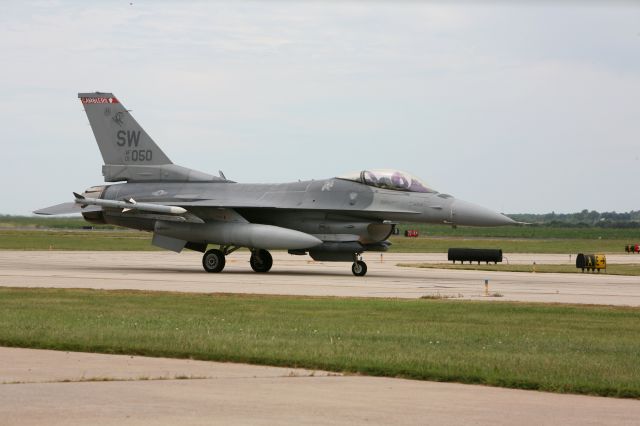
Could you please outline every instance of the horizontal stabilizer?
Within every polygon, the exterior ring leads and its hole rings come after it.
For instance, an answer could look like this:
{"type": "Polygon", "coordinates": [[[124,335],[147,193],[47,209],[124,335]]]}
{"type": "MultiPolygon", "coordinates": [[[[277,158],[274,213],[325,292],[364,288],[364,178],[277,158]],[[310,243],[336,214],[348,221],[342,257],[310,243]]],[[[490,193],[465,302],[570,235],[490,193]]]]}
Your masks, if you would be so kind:
{"type": "Polygon", "coordinates": [[[33,213],[41,215],[53,215],[76,214],[100,211],[101,207],[93,205],[89,205],[85,207],[80,206],[74,202],[66,202],[34,211],[33,213]]]}

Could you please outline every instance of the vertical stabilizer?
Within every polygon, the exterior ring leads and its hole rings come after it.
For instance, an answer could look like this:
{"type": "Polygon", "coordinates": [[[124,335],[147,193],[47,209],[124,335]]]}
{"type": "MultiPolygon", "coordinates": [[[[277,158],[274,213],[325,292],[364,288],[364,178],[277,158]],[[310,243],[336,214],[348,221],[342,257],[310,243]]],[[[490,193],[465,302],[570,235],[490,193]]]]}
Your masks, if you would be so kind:
{"type": "Polygon", "coordinates": [[[105,165],[148,166],[173,164],[169,159],[112,93],[93,92],[95,93],[79,93],[78,95],[83,105],[104,161],[105,165]]]}

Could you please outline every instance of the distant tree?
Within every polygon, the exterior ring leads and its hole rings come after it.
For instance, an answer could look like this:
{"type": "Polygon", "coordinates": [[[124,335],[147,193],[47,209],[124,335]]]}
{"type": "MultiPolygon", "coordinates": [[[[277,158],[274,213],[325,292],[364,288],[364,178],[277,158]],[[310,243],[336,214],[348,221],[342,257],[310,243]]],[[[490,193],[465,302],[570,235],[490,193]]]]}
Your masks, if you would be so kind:
{"type": "Polygon", "coordinates": [[[516,220],[541,226],[560,227],[584,227],[629,228],[635,228],[640,227],[640,211],[634,211],[618,213],[614,211],[601,213],[594,210],[583,209],[582,211],[574,213],[557,213],[553,210],[551,213],[539,214],[511,214],[509,216],[516,220]]]}

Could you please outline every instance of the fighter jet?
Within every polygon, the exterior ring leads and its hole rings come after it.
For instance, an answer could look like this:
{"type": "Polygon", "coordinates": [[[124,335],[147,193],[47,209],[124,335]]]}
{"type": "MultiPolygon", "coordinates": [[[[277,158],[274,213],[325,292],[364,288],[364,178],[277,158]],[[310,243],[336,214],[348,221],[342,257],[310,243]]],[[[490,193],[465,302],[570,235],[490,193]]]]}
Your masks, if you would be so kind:
{"type": "Polygon", "coordinates": [[[390,245],[388,238],[399,223],[434,223],[455,225],[494,226],[517,223],[506,216],[435,190],[413,175],[397,170],[365,170],[325,179],[276,184],[242,184],[227,179],[222,172],[215,176],[174,164],[112,93],[78,93],[104,161],[102,171],[106,184],[90,187],[81,194],[74,192],[74,201],[34,211],[43,215],[79,213],[90,223],[111,224],[153,233],[152,245],[180,253],[184,248],[203,252],[202,265],[206,272],[221,272],[225,266],[225,256],[240,248],[248,248],[250,252],[250,266],[255,272],[264,273],[272,269],[272,257],[268,250],[286,250],[293,255],[309,255],[317,261],[352,262],[352,274],[363,277],[368,270],[361,253],[368,251],[386,251],[390,245]]]}

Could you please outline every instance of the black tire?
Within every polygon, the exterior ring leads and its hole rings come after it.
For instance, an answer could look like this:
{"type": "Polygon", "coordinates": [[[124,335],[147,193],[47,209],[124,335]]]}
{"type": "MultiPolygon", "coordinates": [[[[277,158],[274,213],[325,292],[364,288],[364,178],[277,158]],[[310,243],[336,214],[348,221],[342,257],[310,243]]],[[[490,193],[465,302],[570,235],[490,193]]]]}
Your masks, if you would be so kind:
{"type": "Polygon", "coordinates": [[[211,249],[206,252],[203,256],[202,263],[204,268],[206,272],[220,272],[224,269],[226,261],[225,260],[225,256],[222,251],[215,249],[211,249]]]}
{"type": "Polygon", "coordinates": [[[261,273],[265,273],[269,271],[272,267],[273,261],[271,254],[266,250],[259,249],[252,252],[250,259],[250,264],[252,268],[255,272],[261,273]]]}
{"type": "Polygon", "coordinates": [[[352,268],[352,273],[356,276],[364,276],[367,272],[367,267],[365,262],[363,261],[357,261],[353,263],[352,268]]]}

